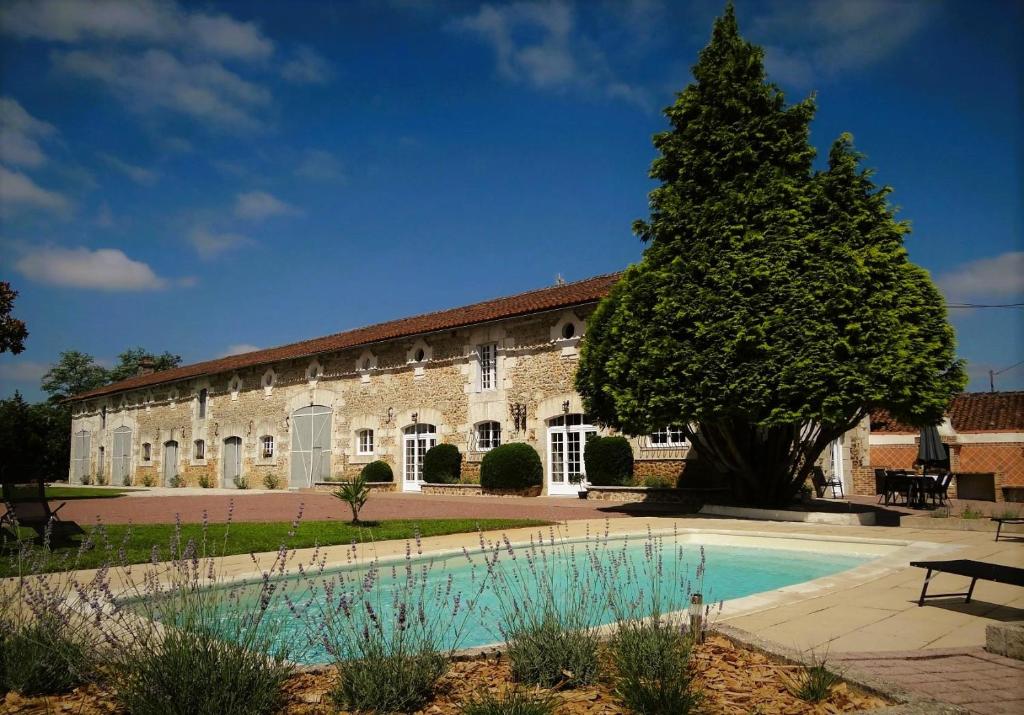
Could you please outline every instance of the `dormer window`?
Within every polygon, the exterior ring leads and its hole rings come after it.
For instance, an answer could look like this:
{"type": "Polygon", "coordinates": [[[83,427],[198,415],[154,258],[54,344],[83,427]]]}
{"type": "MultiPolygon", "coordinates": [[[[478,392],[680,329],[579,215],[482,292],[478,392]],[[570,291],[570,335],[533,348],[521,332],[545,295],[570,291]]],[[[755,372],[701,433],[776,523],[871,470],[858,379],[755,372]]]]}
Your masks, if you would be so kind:
{"type": "Polygon", "coordinates": [[[576,332],[576,328],[574,323],[568,322],[563,325],[561,333],[562,338],[567,340],[575,337],[576,332]]]}
{"type": "Polygon", "coordinates": [[[307,380],[311,382],[315,381],[322,377],[323,371],[321,364],[317,361],[313,361],[307,368],[306,375],[307,380]]]}

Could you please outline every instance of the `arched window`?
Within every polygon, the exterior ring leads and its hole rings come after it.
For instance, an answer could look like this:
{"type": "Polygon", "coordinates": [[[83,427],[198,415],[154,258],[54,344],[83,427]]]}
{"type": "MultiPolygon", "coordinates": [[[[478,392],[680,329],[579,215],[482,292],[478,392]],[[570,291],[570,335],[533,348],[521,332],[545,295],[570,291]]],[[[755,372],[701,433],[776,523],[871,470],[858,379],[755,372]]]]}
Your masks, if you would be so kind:
{"type": "Polygon", "coordinates": [[[199,440],[195,440],[194,445],[194,460],[201,460],[205,459],[205,441],[201,439],[199,440]]]}
{"type": "Polygon", "coordinates": [[[148,462],[152,461],[152,446],[150,442],[146,442],[142,444],[142,457],[143,461],[148,462]]]}
{"type": "Polygon", "coordinates": [[[371,429],[362,429],[357,432],[356,438],[357,444],[357,455],[372,455],[374,452],[374,431],[371,429]]]}
{"type": "Polygon", "coordinates": [[[487,421],[476,424],[476,449],[479,451],[487,451],[501,445],[501,426],[499,422],[495,421],[487,421]]]}
{"type": "Polygon", "coordinates": [[[262,459],[273,459],[275,446],[273,435],[265,435],[260,438],[260,451],[262,459]]]}

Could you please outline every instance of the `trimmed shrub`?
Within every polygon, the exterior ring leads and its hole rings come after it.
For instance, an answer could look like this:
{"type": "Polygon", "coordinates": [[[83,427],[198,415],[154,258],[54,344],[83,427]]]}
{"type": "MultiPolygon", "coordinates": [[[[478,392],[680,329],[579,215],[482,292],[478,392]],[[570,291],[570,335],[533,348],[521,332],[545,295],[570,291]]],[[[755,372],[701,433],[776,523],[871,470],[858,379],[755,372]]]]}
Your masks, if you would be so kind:
{"type": "Polygon", "coordinates": [[[272,490],[280,489],[281,483],[280,477],[274,473],[268,473],[263,478],[263,485],[265,489],[272,490]]]}
{"type": "Polygon", "coordinates": [[[487,452],[482,460],[480,470],[480,482],[482,487],[490,489],[520,489],[542,485],[543,471],[539,455],[533,447],[524,443],[513,442],[499,446],[487,452]]]}
{"type": "Polygon", "coordinates": [[[364,466],[359,474],[368,482],[394,482],[394,477],[391,466],[386,461],[380,460],[376,460],[364,466]]]}
{"type": "Polygon", "coordinates": [[[425,454],[423,460],[423,478],[425,482],[451,484],[459,482],[461,477],[461,455],[456,445],[443,443],[430,448],[425,454]]]}
{"type": "Polygon", "coordinates": [[[632,478],[634,460],[632,448],[628,440],[621,436],[611,436],[607,437],[592,437],[587,441],[584,452],[584,457],[588,482],[596,486],[621,486],[629,483],[632,478]]]}

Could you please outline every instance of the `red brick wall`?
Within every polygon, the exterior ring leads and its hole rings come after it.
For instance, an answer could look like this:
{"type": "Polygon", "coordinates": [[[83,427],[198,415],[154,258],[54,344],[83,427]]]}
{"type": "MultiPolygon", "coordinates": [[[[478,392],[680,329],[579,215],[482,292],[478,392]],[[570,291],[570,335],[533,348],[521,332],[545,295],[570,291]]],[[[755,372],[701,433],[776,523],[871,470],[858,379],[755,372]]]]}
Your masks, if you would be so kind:
{"type": "Polygon", "coordinates": [[[1003,486],[1024,486],[1024,443],[969,443],[960,445],[959,470],[966,472],[991,472],[997,474],[997,483],[1003,486]]]}

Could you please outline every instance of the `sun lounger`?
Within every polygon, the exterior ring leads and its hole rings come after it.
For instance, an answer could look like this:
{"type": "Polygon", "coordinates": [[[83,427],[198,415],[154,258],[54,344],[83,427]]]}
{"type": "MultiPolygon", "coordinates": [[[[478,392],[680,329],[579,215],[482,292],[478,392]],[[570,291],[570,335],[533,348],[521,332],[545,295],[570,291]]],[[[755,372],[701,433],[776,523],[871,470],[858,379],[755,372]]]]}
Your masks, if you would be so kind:
{"type": "Polygon", "coordinates": [[[925,561],[911,562],[910,566],[927,570],[918,605],[923,607],[925,599],[934,598],[966,596],[965,602],[970,603],[975,585],[978,580],[983,580],[1019,586],[1024,586],[1024,568],[1013,567],[972,560],[961,559],[946,561],[925,561]],[[962,593],[927,594],[928,585],[933,577],[933,572],[957,575],[972,579],[969,589],[962,593]]]}
{"type": "Polygon", "coordinates": [[[995,541],[999,541],[1002,527],[1005,524],[1024,524],[1024,517],[992,517],[991,520],[997,523],[997,529],[995,541]]]}

